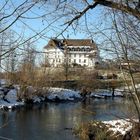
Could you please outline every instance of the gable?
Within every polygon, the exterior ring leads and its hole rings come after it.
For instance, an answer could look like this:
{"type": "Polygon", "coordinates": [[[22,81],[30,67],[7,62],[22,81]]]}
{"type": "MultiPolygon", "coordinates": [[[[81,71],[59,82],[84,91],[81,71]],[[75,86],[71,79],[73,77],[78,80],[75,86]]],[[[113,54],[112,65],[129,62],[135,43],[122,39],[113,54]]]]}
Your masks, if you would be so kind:
{"type": "Polygon", "coordinates": [[[57,47],[61,49],[63,49],[63,46],[76,46],[74,47],[78,46],[76,47],[81,46],[89,46],[97,50],[97,47],[93,41],[94,40],[86,39],[51,39],[48,44],[43,48],[46,49],[54,47],[57,47]]]}

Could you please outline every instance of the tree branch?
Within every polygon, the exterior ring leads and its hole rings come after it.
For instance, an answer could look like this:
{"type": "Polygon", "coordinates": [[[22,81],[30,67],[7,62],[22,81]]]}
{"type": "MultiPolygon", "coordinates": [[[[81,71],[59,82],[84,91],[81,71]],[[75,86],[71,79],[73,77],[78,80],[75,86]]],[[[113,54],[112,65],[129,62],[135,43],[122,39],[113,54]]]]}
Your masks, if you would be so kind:
{"type": "Polygon", "coordinates": [[[119,10],[135,17],[139,20],[140,20],[140,13],[138,9],[132,8],[128,6],[125,6],[125,5],[121,3],[117,3],[112,1],[102,0],[94,0],[94,3],[90,5],[87,6],[83,11],[79,12],[79,14],[77,15],[72,19],[64,24],[64,25],[68,24],[67,25],[66,29],[67,28],[76,20],[80,19],[89,9],[93,9],[94,8],[98,5],[100,5],[104,6],[118,10],[119,10]]]}
{"type": "Polygon", "coordinates": [[[93,3],[92,5],[88,5],[83,11],[79,12],[80,13],[71,20],[65,23],[66,25],[67,23],[69,27],[74,21],[79,19],[80,18],[90,9],[96,8],[95,7],[99,4],[97,3],[93,3]]]}
{"type": "Polygon", "coordinates": [[[104,6],[116,9],[117,10],[119,10],[123,12],[128,13],[128,14],[133,16],[140,20],[140,13],[138,9],[136,8],[137,9],[133,8],[129,7],[130,6],[125,6],[125,5],[121,3],[117,3],[112,1],[104,0],[94,0],[95,2],[96,3],[97,3],[104,6]]]}

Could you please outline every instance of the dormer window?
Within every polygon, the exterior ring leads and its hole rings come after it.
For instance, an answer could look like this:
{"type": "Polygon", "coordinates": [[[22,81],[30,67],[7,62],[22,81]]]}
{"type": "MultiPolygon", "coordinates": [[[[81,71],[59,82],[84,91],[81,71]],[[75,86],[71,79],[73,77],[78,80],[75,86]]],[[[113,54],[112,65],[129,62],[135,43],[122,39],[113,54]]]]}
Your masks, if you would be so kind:
{"type": "Polygon", "coordinates": [[[83,51],[86,49],[82,48],[82,52],[83,51]]]}
{"type": "Polygon", "coordinates": [[[89,52],[90,50],[90,48],[86,48],[86,51],[89,52]]]}
{"type": "Polygon", "coordinates": [[[76,48],[75,47],[75,51],[78,51],[80,49],[76,48]]]}

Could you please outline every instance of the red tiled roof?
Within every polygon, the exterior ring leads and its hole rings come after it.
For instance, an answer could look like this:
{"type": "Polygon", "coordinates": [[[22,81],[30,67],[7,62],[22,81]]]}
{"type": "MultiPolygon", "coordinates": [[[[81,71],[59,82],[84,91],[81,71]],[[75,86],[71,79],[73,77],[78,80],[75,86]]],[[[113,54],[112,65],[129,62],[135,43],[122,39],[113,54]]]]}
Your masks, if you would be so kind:
{"type": "Polygon", "coordinates": [[[51,39],[49,42],[44,48],[53,47],[55,47],[60,44],[58,43],[61,43],[61,46],[67,45],[68,46],[90,46],[95,48],[96,50],[97,48],[94,42],[92,41],[94,40],[88,39],[51,39]]]}

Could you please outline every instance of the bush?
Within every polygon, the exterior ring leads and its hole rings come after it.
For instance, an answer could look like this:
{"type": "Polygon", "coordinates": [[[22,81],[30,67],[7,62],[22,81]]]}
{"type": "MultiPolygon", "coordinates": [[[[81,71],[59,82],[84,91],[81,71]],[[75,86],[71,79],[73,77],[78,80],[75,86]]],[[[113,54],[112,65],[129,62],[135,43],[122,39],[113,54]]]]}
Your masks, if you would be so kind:
{"type": "Polygon", "coordinates": [[[79,136],[81,140],[123,140],[123,136],[118,132],[117,134],[114,134],[114,132],[110,130],[109,130],[108,126],[107,126],[103,123],[99,121],[91,121],[93,122],[86,123],[82,123],[82,124],[75,127],[74,131],[75,135],[79,136]]]}

